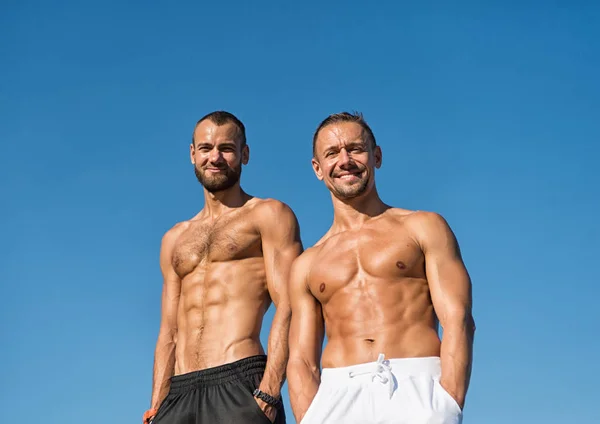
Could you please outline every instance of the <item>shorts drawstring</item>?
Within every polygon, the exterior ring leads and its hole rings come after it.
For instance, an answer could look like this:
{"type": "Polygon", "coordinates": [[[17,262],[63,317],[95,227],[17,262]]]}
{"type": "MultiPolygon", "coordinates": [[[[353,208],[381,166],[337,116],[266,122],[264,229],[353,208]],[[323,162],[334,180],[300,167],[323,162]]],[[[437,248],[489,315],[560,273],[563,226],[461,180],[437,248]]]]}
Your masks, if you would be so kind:
{"type": "Polygon", "coordinates": [[[392,368],[390,364],[389,360],[384,360],[385,356],[384,354],[380,353],[376,362],[374,370],[368,370],[360,372],[355,372],[349,371],[349,377],[352,378],[361,375],[371,374],[371,380],[374,381],[377,379],[383,384],[388,384],[389,390],[389,395],[391,399],[394,391],[395,385],[394,377],[392,373],[392,368]]]}

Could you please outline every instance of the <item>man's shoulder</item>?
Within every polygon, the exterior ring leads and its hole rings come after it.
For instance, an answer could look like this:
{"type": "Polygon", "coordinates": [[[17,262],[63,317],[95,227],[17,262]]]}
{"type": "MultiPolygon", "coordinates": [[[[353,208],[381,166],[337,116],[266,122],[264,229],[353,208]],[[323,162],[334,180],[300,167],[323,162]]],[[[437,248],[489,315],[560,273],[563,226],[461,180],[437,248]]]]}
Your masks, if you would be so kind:
{"type": "Polygon", "coordinates": [[[182,221],[175,224],[168,230],[164,234],[162,238],[162,243],[165,245],[172,244],[191,224],[191,220],[185,220],[187,221],[182,221]]]}
{"type": "Polygon", "coordinates": [[[414,225],[420,226],[431,227],[448,226],[446,219],[440,213],[432,211],[418,210],[407,215],[406,218],[407,223],[414,225]]]}
{"type": "Polygon", "coordinates": [[[271,198],[267,198],[261,199],[255,198],[255,202],[253,206],[252,220],[260,225],[266,225],[271,227],[276,226],[283,226],[296,225],[297,219],[295,214],[289,205],[279,200],[271,198]]]}
{"type": "Polygon", "coordinates": [[[423,248],[433,243],[435,244],[453,234],[449,224],[441,213],[431,211],[419,210],[408,214],[404,214],[403,223],[408,230],[412,235],[417,243],[423,248]]]}
{"type": "Polygon", "coordinates": [[[315,245],[305,249],[294,261],[294,266],[297,267],[309,268],[312,262],[316,257],[321,249],[322,245],[315,245]]]}
{"type": "Polygon", "coordinates": [[[425,226],[433,225],[446,224],[446,220],[440,213],[432,211],[422,210],[411,210],[400,208],[391,208],[386,212],[393,218],[401,220],[408,225],[414,225],[418,226],[427,225],[425,226]]]}
{"type": "Polygon", "coordinates": [[[282,201],[272,198],[257,198],[253,198],[254,203],[253,208],[258,211],[262,213],[273,215],[280,215],[288,213],[293,213],[291,208],[287,204],[282,201]]]}

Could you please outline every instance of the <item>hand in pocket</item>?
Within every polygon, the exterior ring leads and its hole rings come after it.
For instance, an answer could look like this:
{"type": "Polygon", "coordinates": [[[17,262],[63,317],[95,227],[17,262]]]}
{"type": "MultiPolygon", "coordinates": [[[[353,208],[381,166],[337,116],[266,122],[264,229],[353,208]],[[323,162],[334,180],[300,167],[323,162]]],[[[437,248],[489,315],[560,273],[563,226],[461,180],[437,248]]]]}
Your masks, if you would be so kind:
{"type": "Polygon", "coordinates": [[[451,390],[447,389],[442,380],[439,380],[439,384],[445,395],[449,397],[458,408],[461,412],[462,412],[464,404],[464,399],[459,400],[458,398],[451,390]]]}
{"type": "Polygon", "coordinates": [[[275,418],[277,413],[277,409],[258,398],[254,398],[259,407],[271,422],[275,423],[275,418]]]}

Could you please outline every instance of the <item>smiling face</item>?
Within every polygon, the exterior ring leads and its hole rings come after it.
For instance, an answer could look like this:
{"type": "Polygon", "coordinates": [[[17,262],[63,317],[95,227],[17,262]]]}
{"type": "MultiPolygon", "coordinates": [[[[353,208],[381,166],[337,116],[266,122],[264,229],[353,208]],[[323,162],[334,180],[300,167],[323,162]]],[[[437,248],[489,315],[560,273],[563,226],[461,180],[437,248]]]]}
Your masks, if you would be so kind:
{"type": "Polygon", "coordinates": [[[379,168],[381,164],[381,150],[368,135],[361,125],[355,122],[338,122],[322,127],[317,136],[315,144],[315,153],[312,162],[313,168],[318,179],[323,181],[334,196],[342,200],[355,198],[366,194],[373,188],[375,181],[374,176],[375,168],[379,168]]]}
{"type": "Polygon", "coordinates": [[[190,154],[191,160],[194,165],[195,173],[198,180],[209,192],[213,193],[229,189],[239,181],[243,165],[248,164],[249,154],[248,146],[242,142],[239,128],[233,123],[229,122],[220,126],[209,120],[204,120],[198,124],[194,132],[193,142],[190,147],[190,154]]]}

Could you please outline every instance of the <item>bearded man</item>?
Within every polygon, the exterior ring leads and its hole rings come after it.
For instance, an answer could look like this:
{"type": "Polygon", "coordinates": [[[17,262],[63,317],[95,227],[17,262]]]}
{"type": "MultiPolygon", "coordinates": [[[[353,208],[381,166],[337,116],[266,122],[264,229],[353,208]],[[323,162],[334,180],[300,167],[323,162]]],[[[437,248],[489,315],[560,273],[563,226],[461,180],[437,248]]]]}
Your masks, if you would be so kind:
{"type": "Polygon", "coordinates": [[[253,197],[244,192],[240,186],[241,169],[250,160],[244,124],[229,112],[215,111],[199,120],[193,132],[190,156],[196,176],[204,189],[205,207],[190,220],[176,224],[163,237],[160,255],[160,264],[164,280],[163,284],[160,328],[155,353],[151,407],[143,416],[144,424],[286,423],[280,394],[288,358],[288,333],[291,314],[287,290],[289,272],[292,262],[302,251],[298,223],[292,210],[280,201],[253,197]],[[276,307],[268,342],[268,359],[259,339],[263,318],[272,301],[276,307]]]}

